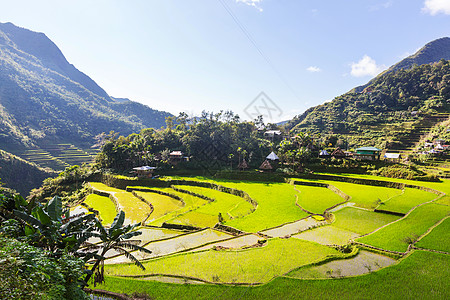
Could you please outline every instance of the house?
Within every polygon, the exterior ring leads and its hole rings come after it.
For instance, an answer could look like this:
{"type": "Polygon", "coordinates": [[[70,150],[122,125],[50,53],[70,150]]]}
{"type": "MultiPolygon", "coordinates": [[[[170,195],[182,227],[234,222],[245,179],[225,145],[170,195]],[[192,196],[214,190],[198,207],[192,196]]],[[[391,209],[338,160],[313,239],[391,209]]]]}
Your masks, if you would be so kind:
{"type": "Polygon", "coordinates": [[[245,170],[243,169],[247,169],[249,168],[247,163],[245,159],[243,159],[242,162],[239,163],[238,168],[238,169],[245,170]]]}
{"type": "Polygon", "coordinates": [[[339,147],[337,147],[331,154],[332,157],[339,158],[345,158],[346,156],[345,152],[339,147]]]}
{"type": "Polygon", "coordinates": [[[319,154],[319,158],[329,158],[330,156],[330,154],[325,150],[321,150],[319,154]]]}
{"type": "Polygon", "coordinates": [[[264,132],[264,136],[269,138],[273,138],[277,136],[281,136],[281,134],[282,134],[280,130],[269,130],[264,132]]]}
{"type": "Polygon", "coordinates": [[[184,160],[189,160],[185,157],[183,157],[183,152],[181,151],[173,151],[169,153],[169,161],[174,165],[175,165],[184,160]]]}
{"type": "Polygon", "coordinates": [[[399,162],[402,158],[401,154],[399,153],[385,153],[384,157],[385,159],[386,160],[394,162],[399,162]]]}
{"type": "Polygon", "coordinates": [[[381,152],[382,150],[375,147],[359,147],[361,148],[357,148],[355,153],[353,153],[353,157],[358,160],[379,160],[380,158],[381,152]]]}
{"type": "Polygon", "coordinates": [[[274,161],[279,160],[279,158],[273,151],[266,157],[267,160],[271,160],[274,161]]]}
{"type": "Polygon", "coordinates": [[[146,177],[150,178],[153,177],[153,173],[156,168],[157,167],[143,166],[139,166],[141,167],[136,167],[132,169],[134,170],[133,172],[137,174],[138,177],[146,177]]]}
{"type": "Polygon", "coordinates": [[[264,171],[272,171],[273,169],[273,168],[269,161],[267,159],[261,164],[262,165],[258,168],[264,171]]]}

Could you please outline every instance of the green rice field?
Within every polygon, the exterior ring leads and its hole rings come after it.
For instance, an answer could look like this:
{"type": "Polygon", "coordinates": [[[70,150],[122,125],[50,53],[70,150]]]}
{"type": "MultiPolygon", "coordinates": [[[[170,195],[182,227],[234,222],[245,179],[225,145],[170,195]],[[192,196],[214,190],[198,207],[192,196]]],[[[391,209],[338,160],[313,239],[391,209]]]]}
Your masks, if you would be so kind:
{"type": "Polygon", "coordinates": [[[450,211],[450,207],[438,204],[431,203],[429,204],[425,204],[412,211],[408,216],[397,222],[381,229],[371,234],[358,239],[357,241],[374,246],[389,250],[403,252],[407,250],[409,244],[427,231],[427,229],[435,224],[445,217],[449,215],[450,211]]]}
{"type": "MultiPolygon", "coordinates": [[[[135,253],[147,269],[139,269],[118,253],[108,253],[105,269],[108,275],[106,284],[100,287],[113,291],[144,291],[156,299],[227,299],[241,297],[248,299],[263,299],[267,298],[286,299],[296,296],[329,299],[343,297],[395,299],[399,298],[418,297],[425,291],[433,295],[432,299],[445,299],[448,294],[448,285],[441,274],[437,276],[433,271],[448,269],[448,255],[411,249],[404,258],[384,256],[383,250],[406,252],[411,242],[420,249],[448,252],[448,218],[431,230],[431,228],[450,214],[449,197],[413,188],[398,189],[328,180],[309,180],[333,185],[352,197],[348,202],[327,188],[279,183],[266,183],[245,181],[215,180],[204,177],[180,177],[163,179],[175,184],[174,188],[138,187],[169,193],[165,196],[154,192],[136,191],[138,195],[153,205],[153,211],[146,223],[155,227],[141,227],[144,235],[138,236],[140,244],[151,250],[152,255],[135,253]],[[177,179],[213,183],[245,192],[256,202],[255,206],[240,197],[209,188],[181,184],[177,179]],[[350,258],[333,245],[348,245],[352,240],[382,249],[378,254],[364,250],[350,258]],[[250,234],[239,237],[212,228],[219,223],[219,212],[224,224],[250,234]],[[316,220],[296,205],[296,202],[311,213],[321,214],[330,207],[346,202],[332,211],[332,217],[327,220],[316,220]],[[162,223],[177,225],[187,225],[205,229],[196,231],[161,228],[162,223]],[[400,286],[411,286],[408,290],[401,289],[393,280],[397,275],[407,279],[400,286]],[[375,208],[398,213],[409,213],[406,217],[373,211],[375,208]],[[212,202],[187,193],[186,191],[208,197],[212,202]],[[234,285],[239,284],[260,284],[254,287],[234,285]],[[221,286],[213,283],[225,283],[231,285],[221,286]],[[429,232],[417,242],[418,237],[429,232]],[[120,278],[120,276],[130,276],[135,278],[120,278]],[[326,292],[322,289],[336,289],[326,292]]],[[[130,224],[149,216],[139,207],[146,204],[129,192],[99,183],[90,183],[94,189],[113,195],[120,206],[127,209],[126,215],[130,224]]],[[[450,192],[449,181],[438,183],[392,180],[432,188],[442,192],[450,192]]],[[[102,207],[101,202],[109,198],[95,195],[88,197],[90,207],[102,207]]]]}

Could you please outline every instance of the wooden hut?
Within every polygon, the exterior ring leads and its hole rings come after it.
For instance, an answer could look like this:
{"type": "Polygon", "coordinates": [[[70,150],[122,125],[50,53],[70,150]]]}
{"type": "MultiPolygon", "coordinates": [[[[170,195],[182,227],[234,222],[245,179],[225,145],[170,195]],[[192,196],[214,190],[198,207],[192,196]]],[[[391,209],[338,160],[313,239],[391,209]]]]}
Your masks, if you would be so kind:
{"type": "Polygon", "coordinates": [[[345,152],[339,147],[337,147],[331,154],[332,157],[339,158],[345,158],[346,156],[345,152]]]}
{"type": "Polygon", "coordinates": [[[247,163],[245,159],[244,159],[239,163],[238,168],[238,169],[245,170],[243,169],[247,169],[249,168],[247,163]]]}
{"type": "Polygon", "coordinates": [[[273,168],[269,161],[269,160],[266,159],[261,165],[259,168],[260,169],[264,171],[269,171],[273,170],[273,168]]]}

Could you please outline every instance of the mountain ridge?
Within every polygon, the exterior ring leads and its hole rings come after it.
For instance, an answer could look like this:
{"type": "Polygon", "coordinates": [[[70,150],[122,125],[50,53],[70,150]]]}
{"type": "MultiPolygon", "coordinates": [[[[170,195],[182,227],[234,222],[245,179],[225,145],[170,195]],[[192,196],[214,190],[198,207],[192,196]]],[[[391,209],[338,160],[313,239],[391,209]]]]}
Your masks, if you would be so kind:
{"type": "Polygon", "coordinates": [[[42,33],[38,33],[16,26],[11,23],[0,23],[0,124],[0,147],[13,153],[16,147],[28,148],[37,146],[43,142],[71,142],[86,147],[93,144],[95,135],[113,130],[125,135],[150,127],[158,128],[165,125],[165,118],[172,114],[155,110],[136,102],[119,103],[111,97],[89,77],[70,64],[56,45],[42,33]]]}
{"type": "Polygon", "coordinates": [[[443,37],[432,41],[426,44],[421,48],[411,55],[403,59],[399,62],[393,65],[386,70],[381,73],[364,85],[356,87],[350,91],[354,92],[361,92],[375,80],[376,78],[401,69],[408,69],[416,65],[430,64],[437,62],[441,59],[450,60],[450,37],[443,37]]]}

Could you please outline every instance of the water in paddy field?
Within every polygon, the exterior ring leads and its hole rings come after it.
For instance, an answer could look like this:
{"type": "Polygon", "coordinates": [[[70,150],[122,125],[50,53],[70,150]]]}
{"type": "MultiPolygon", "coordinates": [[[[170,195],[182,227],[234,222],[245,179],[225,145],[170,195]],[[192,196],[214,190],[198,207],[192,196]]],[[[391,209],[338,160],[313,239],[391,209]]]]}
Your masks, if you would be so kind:
{"type": "Polygon", "coordinates": [[[90,293],[89,297],[94,300],[115,300],[117,299],[108,296],[104,296],[91,294],[90,293]]]}

